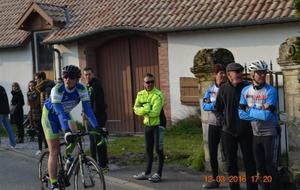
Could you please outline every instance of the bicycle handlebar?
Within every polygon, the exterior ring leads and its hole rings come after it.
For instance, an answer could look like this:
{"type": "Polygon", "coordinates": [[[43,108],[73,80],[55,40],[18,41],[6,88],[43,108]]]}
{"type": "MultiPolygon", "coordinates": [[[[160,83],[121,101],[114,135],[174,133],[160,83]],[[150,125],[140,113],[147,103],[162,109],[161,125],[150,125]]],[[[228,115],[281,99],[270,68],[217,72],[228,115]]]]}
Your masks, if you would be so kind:
{"type": "Polygon", "coordinates": [[[67,140],[68,142],[72,142],[77,141],[75,140],[79,137],[82,137],[88,135],[100,136],[101,137],[101,141],[96,145],[99,146],[100,146],[106,142],[107,142],[108,134],[109,136],[108,131],[104,131],[100,132],[101,133],[95,131],[83,132],[79,131],[81,132],[75,132],[67,136],[67,140]]]}

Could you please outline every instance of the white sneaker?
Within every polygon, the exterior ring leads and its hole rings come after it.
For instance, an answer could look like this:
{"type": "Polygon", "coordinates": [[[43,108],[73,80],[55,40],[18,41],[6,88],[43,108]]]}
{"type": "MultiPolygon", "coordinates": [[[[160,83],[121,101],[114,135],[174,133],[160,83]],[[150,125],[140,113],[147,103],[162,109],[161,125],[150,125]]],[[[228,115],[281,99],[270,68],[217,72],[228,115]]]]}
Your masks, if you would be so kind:
{"type": "Polygon", "coordinates": [[[39,156],[41,153],[41,151],[39,149],[35,154],[35,156],[39,156]]]}
{"type": "Polygon", "coordinates": [[[16,150],[16,146],[13,146],[9,145],[9,149],[14,150],[16,150]]]}

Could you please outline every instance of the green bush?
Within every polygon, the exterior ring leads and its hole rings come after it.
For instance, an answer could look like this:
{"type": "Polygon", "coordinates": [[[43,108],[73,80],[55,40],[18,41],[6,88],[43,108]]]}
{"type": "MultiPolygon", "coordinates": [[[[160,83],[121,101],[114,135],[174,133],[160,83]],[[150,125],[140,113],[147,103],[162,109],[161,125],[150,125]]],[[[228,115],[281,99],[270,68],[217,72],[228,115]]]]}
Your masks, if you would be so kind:
{"type": "Polygon", "coordinates": [[[200,117],[197,115],[193,115],[178,121],[171,127],[166,130],[166,135],[186,135],[199,134],[201,133],[202,135],[202,125],[200,117]]]}
{"type": "Polygon", "coordinates": [[[205,157],[204,154],[203,146],[202,145],[201,149],[198,150],[194,152],[195,153],[191,155],[188,159],[189,164],[191,168],[198,170],[204,170],[205,157]]]}

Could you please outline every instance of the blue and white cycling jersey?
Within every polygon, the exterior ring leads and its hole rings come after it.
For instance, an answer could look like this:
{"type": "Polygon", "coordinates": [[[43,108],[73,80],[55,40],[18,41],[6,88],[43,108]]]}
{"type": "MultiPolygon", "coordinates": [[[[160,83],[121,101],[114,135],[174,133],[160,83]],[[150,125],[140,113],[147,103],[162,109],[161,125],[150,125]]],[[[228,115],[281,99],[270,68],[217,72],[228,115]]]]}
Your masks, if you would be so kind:
{"type": "MultiPolygon", "coordinates": [[[[82,102],[83,109],[87,116],[91,124],[94,128],[98,127],[98,124],[94,114],[91,108],[89,94],[86,88],[83,84],[77,83],[74,89],[71,90],[71,91],[66,88],[65,88],[64,84],[58,84],[52,88],[50,96],[46,101],[44,107],[49,111],[49,115],[51,114],[54,116],[48,117],[51,120],[55,120],[56,122],[58,119],[61,126],[64,131],[69,131],[68,121],[71,120],[70,111],[78,105],[81,100],[82,102]]],[[[57,132],[58,129],[53,130],[57,132]]]]}
{"type": "Polygon", "coordinates": [[[219,89],[216,85],[217,84],[211,84],[206,91],[204,95],[203,100],[202,107],[204,111],[209,111],[208,116],[208,124],[213,125],[220,125],[219,121],[218,123],[215,114],[212,112],[216,109],[214,108],[217,96],[219,89]]]}
{"type": "Polygon", "coordinates": [[[259,89],[254,89],[253,83],[252,85],[247,86],[243,89],[241,93],[240,102],[239,117],[244,120],[248,120],[251,121],[252,128],[254,136],[265,136],[276,135],[277,133],[276,127],[278,127],[278,123],[277,104],[277,90],[270,85],[266,84],[263,88],[259,89]],[[241,109],[241,107],[247,107],[247,109],[241,109]]]}

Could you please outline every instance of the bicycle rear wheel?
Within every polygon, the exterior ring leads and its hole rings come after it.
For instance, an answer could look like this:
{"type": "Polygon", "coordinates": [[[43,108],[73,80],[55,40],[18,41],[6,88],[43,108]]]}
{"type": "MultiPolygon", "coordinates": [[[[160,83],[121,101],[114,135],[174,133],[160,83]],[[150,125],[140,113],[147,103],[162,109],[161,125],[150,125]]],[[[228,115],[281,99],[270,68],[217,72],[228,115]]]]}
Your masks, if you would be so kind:
{"type": "Polygon", "coordinates": [[[39,162],[39,168],[38,166],[39,172],[39,177],[41,188],[41,190],[51,190],[51,184],[50,179],[48,173],[48,165],[49,151],[45,151],[40,157],[39,162]]]}
{"type": "Polygon", "coordinates": [[[82,163],[79,162],[76,169],[74,178],[75,190],[81,190],[85,189],[96,190],[105,190],[106,188],[104,176],[102,171],[97,164],[94,159],[88,156],[85,156],[85,157],[82,162],[82,163]]]}

